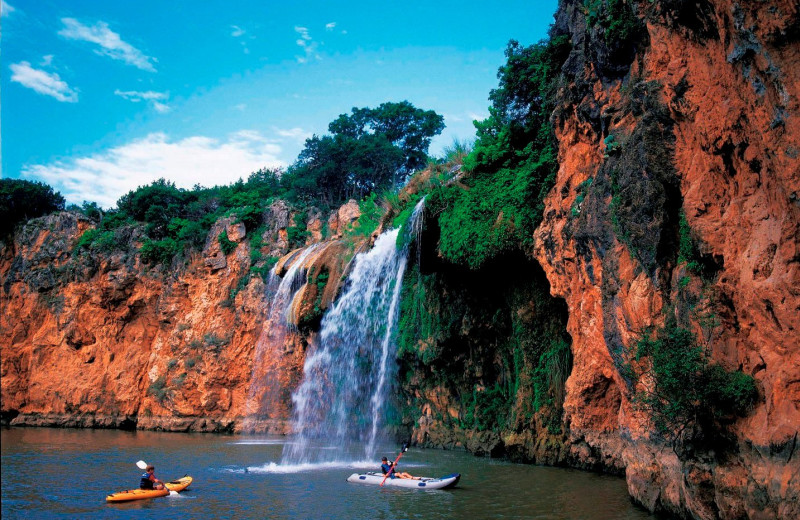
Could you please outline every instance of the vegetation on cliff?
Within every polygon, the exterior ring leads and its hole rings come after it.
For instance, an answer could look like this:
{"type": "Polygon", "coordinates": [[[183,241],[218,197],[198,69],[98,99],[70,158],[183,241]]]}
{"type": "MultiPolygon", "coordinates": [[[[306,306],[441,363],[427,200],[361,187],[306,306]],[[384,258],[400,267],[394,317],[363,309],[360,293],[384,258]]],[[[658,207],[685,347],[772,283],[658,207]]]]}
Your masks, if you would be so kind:
{"type": "Polygon", "coordinates": [[[492,258],[518,248],[532,245],[533,229],[541,220],[544,196],[552,186],[557,166],[553,133],[549,122],[554,87],[560,68],[570,49],[569,41],[562,35],[527,47],[512,40],[506,50],[507,63],[498,71],[499,86],[490,93],[490,116],[484,121],[476,122],[477,136],[473,151],[464,159],[464,168],[468,173],[456,184],[451,184],[433,192],[428,203],[432,214],[437,215],[441,234],[438,248],[443,256],[454,263],[476,269],[492,258]]]}
{"type": "MultiPolygon", "coordinates": [[[[425,164],[430,140],[444,129],[443,118],[434,112],[416,108],[408,101],[397,103],[384,103],[376,108],[354,108],[352,114],[343,114],[330,124],[331,136],[314,136],[308,140],[297,161],[286,171],[261,169],[230,185],[207,188],[198,185],[190,190],[178,188],[171,182],[161,179],[132,191],[120,198],[116,208],[105,212],[91,204],[84,206],[84,213],[97,222],[96,227],[85,232],[76,246],[76,253],[89,250],[106,252],[131,248],[128,238],[131,228],[143,228],[144,235],[140,251],[144,263],[164,264],[203,245],[212,225],[222,217],[234,217],[236,222],[243,222],[248,230],[260,234],[266,208],[276,199],[281,198],[293,203],[295,216],[287,230],[290,247],[297,247],[305,243],[308,233],[306,226],[313,208],[329,210],[352,197],[365,198],[374,193],[395,189],[411,172],[425,164]]],[[[218,238],[224,254],[232,252],[235,245],[225,234],[218,238]]],[[[265,270],[262,258],[254,258],[254,266],[260,273],[265,270]]]]}
{"type": "Polygon", "coordinates": [[[54,211],[63,210],[65,202],[60,193],[56,192],[49,186],[43,183],[14,179],[0,179],[0,240],[12,233],[18,224],[54,211]]]}
{"type": "MultiPolygon", "coordinates": [[[[532,245],[534,228],[541,222],[544,196],[551,189],[557,167],[554,136],[549,120],[553,107],[553,95],[561,65],[571,49],[566,37],[558,36],[525,48],[512,39],[506,50],[507,63],[498,70],[499,86],[491,92],[490,118],[476,123],[478,138],[470,152],[459,146],[457,161],[443,167],[441,182],[427,184],[426,222],[419,243],[415,243],[417,263],[409,270],[404,281],[398,344],[402,385],[406,398],[406,417],[417,416],[433,392],[450,396],[447,401],[459,404],[457,417],[436,409],[436,420],[453,429],[482,432],[562,432],[561,411],[564,398],[564,383],[571,369],[570,337],[566,334],[566,307],[549,297],[549,286],[540,267],[523,255],[532,245]]],[[[431,165],[429,176],[438,168],[431,165]]]]}
{"type": "MultiPolygon", "coordinates": [[[[676,446],[706,437],[706,443],[715,439],[720,425],[746,413],[756,401],[758,394],[753,377],[740,371],[727,371],[720,365],[711,361],[707,346],[699,344],[693,332],[679,325],[672,313],[663,326],[647,328],[640,336],[634,347],[635,362],[627,368],[627,375],[642,383],[634,396],[634,402],[649,415],[656,430],[676,446]]],[[[722,447],[716,442],[717,450],[722,447]]]]}

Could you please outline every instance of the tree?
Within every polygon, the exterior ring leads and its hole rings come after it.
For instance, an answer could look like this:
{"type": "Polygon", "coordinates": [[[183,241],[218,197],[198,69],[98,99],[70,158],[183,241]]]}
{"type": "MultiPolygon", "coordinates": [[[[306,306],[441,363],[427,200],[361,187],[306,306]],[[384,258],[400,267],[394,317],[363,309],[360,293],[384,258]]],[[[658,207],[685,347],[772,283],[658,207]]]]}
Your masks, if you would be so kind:
{"type": "Polygon", "coordinates": [[[0,179],[0,238],[12,233],[17,224],[55,211],[63,210],[65,205],[63,196],[44,183],[17,179],[0,179]]]}
{"type": "Polygon", "coordinates": [[[288,173],[288,179],[295,197],[306,202],[318,201],[328,206],[333,206],[353,197],[361,198],[378,189],[390,187],[396,172],[402,167],[403,159],[402,151],[391,143],[381,134],[368,134],[357,137],[339,134],[334,136],[314,136],[306,141],[306,146],[288,173]]]}
{"type": "Polygon", "coordinates": [[[340,135],[358,139],[371,135],[382,135],[387,141],[401,150],[403,155],[403,162],[393,179],[394,186],[405,181],[408,175],[425,166],[427,159],[427,151],[434,136],[440,134],[445,127],[443,117],[432,110],[424,110],[416,108],[408,100],[397,103],[387,102],[374,109],[366,108],[352,108],[352,114],[342,114],[328,126],[329,132],[335,136],[340,135]]]}

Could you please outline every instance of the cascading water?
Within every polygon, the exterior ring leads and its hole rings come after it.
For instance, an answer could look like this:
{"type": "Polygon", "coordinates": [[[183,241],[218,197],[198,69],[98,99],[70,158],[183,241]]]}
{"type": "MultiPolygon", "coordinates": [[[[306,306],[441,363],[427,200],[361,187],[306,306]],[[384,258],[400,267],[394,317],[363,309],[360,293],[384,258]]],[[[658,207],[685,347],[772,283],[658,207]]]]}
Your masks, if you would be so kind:
{"type": "Polygon", "coordinates": [[[280,358],[280,351],[284,345],[291,325],[288,320],[288,316],[294,295],[302,286],[306,279],[307,273],[304,265],[308,257],[319,248],[319,244],[315,244],[297,253],[297,258],[293,260],[290,267],[282,278],[275,275],[274,268],[270,271],[267,283],[267,294],[272,295],[267,312],[267,317],[256,345],[250,386],[246,403],[246,415],[243,424],[243,431],[250,432],[269,429],[270,423],[285,417],[287,413],[278,396],[280,389],[273,364],[280,358]]]}
{"type": "MultiPolygon", "coordinates": [[[[284,447],[282,464],[297,464],[342,461],[366,460],[373,457],[384,421],[384,404],[393,387],[396,372],[394,334],[399,312],[400,293],[407,262],[409,240],[403,240],[404,246],[398,249],[398,228],[381,234],[370,251],[356,256],[353,268],[341,296],[323,318],[318,339],[307,352],[302,383],[292,397],[294,406],[293,425],[295,440],[284,447]]],[[[404,230],[417,230],[424,206],[424,198],[416,206],[404,230]]]]}

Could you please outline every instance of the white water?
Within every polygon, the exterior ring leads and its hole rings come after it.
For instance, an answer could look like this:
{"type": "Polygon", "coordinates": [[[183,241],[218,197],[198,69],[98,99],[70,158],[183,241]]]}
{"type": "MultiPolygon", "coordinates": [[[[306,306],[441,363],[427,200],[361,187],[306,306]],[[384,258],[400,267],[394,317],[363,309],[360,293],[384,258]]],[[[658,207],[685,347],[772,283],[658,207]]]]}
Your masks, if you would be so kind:
{"type": "MultiPolygon", "coordinates": [[[[296,441],[284,447],[282,465],[298,465],[339,461],[373,460],[385,421],[385,402],[395,387],[396,368],[394,334],[398,317],[401,288],[407,262],[408,248],[396,249],[399,230],[395,229],[380,234],[371,251],[357,255],[343,293],[323,318],[318,339],[309,346],[304,367],[304,379],[292,398],[294,406],[293,425],[296,441]]],[[[419,201],[406,228],[413,229],[422,212],[423,201],[419,201]]]]}
{"type": "Polygon", "coordinates": [[[320,244],[315,244],[298,253],[298,256],[282,278],[275,275],[274,268],[270,271],[266,290],[268,295],[273,294],[267,312],[267,319],[258,340],[254,356],[250,387],[246,404],[246,417],[243,423],[243,431],[252,431],[260,427],[260,422],[266,419],[274,419],[280,415],[275,408],[278,403],[278,388],[274,372],[269,366],[265,366],[266,362],[276,360],[285,342],[287,333],[291,327],[288,316],[294,295],[302,286],[306,280],[307,272],[303,265],[308,257],[318,248],[320,244]]]}

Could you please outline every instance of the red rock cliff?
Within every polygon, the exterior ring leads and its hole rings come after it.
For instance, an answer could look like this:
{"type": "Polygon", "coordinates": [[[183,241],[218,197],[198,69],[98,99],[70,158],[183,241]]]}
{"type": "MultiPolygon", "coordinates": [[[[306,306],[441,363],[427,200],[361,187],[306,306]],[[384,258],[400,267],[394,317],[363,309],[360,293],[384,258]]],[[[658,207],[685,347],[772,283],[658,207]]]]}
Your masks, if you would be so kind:
{"type": "MultiPolygon", "coordinates": [[[[290,394],[301,374],[307,332],[292,330],[273,338],[267,314],[271,295],[260,276],[249,276],[251,244],[244,225],[230,218],[219,221],[212,227],[203,250],[167,266],[143,266],[137,248],[139,230],[122,229],[116,238],[129,246],[114,254],[72,255],[77,238],[92,225],[79,214],[65,212],[30,221],[3,250],[0,337],[2,353],[2,421],[15,425],[107,427],[196,431],[237,431],[243,429],[255,394],[254,386],[264,374],[263,358],[253,359],[259,348],[274,352],[269,362],[278,368],[270,373],[282,391],[269,402],[269,413],[248,423],[250,429],[286,432],[290,394]],[[236,248],[226,256],[216,238],[224,229],[236,248]]],[[[340,241],[331,241],[309,260],[308,270],[333,273],[332,282],[324,287],[314,283],[306,298],[297,298],[298,305],[324,310],[333,298],[343,267],[340,241]]],[[[293,219],[288,207],[280,201],[267,210],[262,252],[269,257],[287,254],[286,229],[293,219]]],[[[335,237],[358,216],[358,206],[351,202],[328,223],[329,235],[335,237]]],[[[319,219],[310,219],[311,242],[315,229],[320,240],[319,219]]]]}
{"type": "Polygon", "coordinates": [[[545,270],[553,295],[565,298],[569,309],[568,330],[573,339],[574,367],[567,383],[564,420],[569,429],[570,450],[579,460],[625,470],[631,495],[647,507],[700,518],[800,518],[800,464],[796,451],[800,417],[800,185],[800,15],[796,2],[741,2],[720,1],[632,3],[643,32],[626,48],[603,41],[603,29],[587,26],[589,3],[562,2],[555,26],[568,33],[573,45],[554,118],[559,148],[560,171],[547,199],[544,220],[536,233],[536,256],[545,270]],[[686,272],[661,253],[674,238],[677,216],[681,210],[716,273],[701,296],[719,318],[709,343],[713,359],[729,369],[740,369],[755,377],[762,396],[754,411],[732,426],[736,444],[722,461],[711,456],[679,458],[631,404],[631,393],[620,370],[620,358],[645,326],[663,321],[662,311],[677,299],[676,283],[686,272]]]}

